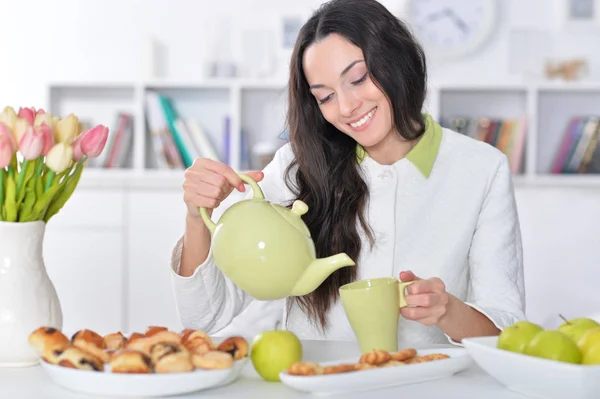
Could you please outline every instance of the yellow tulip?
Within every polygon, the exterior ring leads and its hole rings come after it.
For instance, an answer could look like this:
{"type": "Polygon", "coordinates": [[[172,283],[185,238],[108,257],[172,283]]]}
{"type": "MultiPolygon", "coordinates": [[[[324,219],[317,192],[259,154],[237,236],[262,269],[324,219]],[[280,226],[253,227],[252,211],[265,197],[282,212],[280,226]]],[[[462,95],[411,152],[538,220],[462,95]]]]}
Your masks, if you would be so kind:
{"type": "Polygon", "coordinates": [[[17,118],[15,123],[14,126],[13,135],[15,139],[15,142],[19,143],[21,139],[27,130],[27,128],[30,126],[26,119],[17,118]]]}
{"type": "Polygon", "coordinates": [[[73,141],[76,136],[78,132],[79,123],[78,119],[74,114],[71,114],[59,121],[54,132],[55,141],[64,143],[69,144],[73,141]]]}
{"type": "Polygon", "coordinates": [[[53,116],[52,118],[53,122],[52,127],[53,132],[56,131],[56,128],[58,124],[60,121],[60,117],[58,116],[53,116]]]}
{"type": "Polygon", "coordinates": [[[73,154],[73,150],[72,146],[63,142],[57,142],[50,150],[46,156],[46,164],[50,170],[57,174],[62,172],[67,169],[71,162],[73,154]]]}
{"type": "Polygon", "coordinates": [[[43,113],[45,114],[37,114],[35,118],[34,125],[35,126],[41,126],[44,122],[51,129],[53,129],[54,125],[53,119],[52,115],[48,113],[43,113]]]}
{"type": "Polygon", "coordinates": [[[7,106],[7,108],[6,106],[1,114],[0,112],[0,122],[4,123],[10,130],[14,130],[16,121],[17,119],[17,115],[15,111],[12,107],[7,106]]]}

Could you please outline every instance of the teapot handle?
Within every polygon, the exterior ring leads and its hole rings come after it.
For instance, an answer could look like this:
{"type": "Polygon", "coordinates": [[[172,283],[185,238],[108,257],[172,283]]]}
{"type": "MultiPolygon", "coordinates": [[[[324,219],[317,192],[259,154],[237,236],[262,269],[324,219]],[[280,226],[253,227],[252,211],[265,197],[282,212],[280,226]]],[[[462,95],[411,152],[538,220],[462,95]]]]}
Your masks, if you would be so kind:
{"type": "Polygon", "coordinates": [[[264,194],[259,185],[252,178],[247,175],[241,173],[237,173],[237,174],[240,178],[242,180],[250,185],[253,191],[254,195],[253,199],[264,199],[264,194]]]}
{"type": "MultiPolygon", "coordinates": [[[[237,173],[241,180],[249,184],[253,191],[253,199],[264,199],[264,194],[259,185],[253,179],[246,175],[241,173],[237,173]]],[[[209,231],[213,234],[217,225],[214,223],[208,214],[207,209],[201,206],[199,209],[201,216],[209,231]]]]}

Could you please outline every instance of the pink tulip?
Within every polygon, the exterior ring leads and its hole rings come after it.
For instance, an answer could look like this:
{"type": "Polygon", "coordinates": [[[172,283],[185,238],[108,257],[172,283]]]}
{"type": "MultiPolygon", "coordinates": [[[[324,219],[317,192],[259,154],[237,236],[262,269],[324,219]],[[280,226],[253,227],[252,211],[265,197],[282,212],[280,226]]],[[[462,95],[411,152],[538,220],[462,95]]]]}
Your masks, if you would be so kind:
{"type": "Polygon", "coordinates": [[[15,149],[11,134],[0,134],[0,169],[7,167],[10,163],[12,159],[15,149]]]}
{"type": "Polygon", "coordinates": [[[46,113],[45,110],[44,110],[40,108],[40,110],[39,108],[36,112],[36,116],[41,115],[46,113]]]}
{"type": "Polygon", "coordinates": [[[80,161],[83,155],[81,147],[81,139],[84,135],[78,135],[72,143],[73,151],[73,160],[77,162],[80,161]]]}
{"type": "Polygon", "coordinates": [[[33,160],[39,157],[42,151],[44,143],[44,137],[42,133],[38,131],[34,130],[33,126],[29,126],[20,140],[18,148],[24,159],[29,160],[33,160]]]}
{"type": "Polygon", "coordinates": [[[9,127],[5,124],[1,122],[0,123],[0,136],[7,136],[12,146],[14,152],[16,149],[16,143],[13,135],[9,127]]]}
{"type": "Polygon", "coordinates": [[[99,156],[103,150],[105,146],[108,136],[109,129],[103,125],[98,125],[85,132],[81,135],[80,144],[82,153],[88,157],[93,158],[99,156]]]}
{"type": "Polygon", "coordinates": [[[18,117],[27,121],[29,125],[33,125],[35,120],[36,113],[34,112],[36,111],[31,108],[25,108],[21,107],[17,115],[18,117]]]}
{"type": "Polygon", "coordinates": [[[34,129],[35,133],[41,135],[43,138],[43,143],[42,150],[40,156],[46,156],[49,151],[54,145],[54,136],[51,127],[45,124],[39,126],[35,126],[34,129]]]}

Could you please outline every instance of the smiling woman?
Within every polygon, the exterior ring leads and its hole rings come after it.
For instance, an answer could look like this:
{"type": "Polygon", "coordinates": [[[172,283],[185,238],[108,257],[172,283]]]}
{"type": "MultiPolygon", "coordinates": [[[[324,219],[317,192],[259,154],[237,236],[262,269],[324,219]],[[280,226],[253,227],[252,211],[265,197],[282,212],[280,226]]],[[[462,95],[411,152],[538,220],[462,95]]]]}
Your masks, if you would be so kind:
{"type": "Polygon", "coordinates": [[[296,41],[290,64],[288,122],[290,143],[282,147],[264,170],[246,172],[259,183],[268,201],[288,206],[301,199],[310,209],[301,218],[309,229],[318,258],[344,252],[356,261],[356,267],[338,269],[310,294],[271,302],[256,301],[223,274],[212,257],[210,234],[199,216],[198,207],[214,209],[235,189],[244,191],[243,181],[228,165],[200,158],[185,172],[184,199],[188,207],[185,232],[173,251],[172,281],[183,326],[216,333],[226,328],[240,333],[276,327],[281,318],[283,326],[302,339],[356,340],[339,297],[340,286],[353,281],[387,276],[411,282],[398,326],[398,347],[462,341],[465,337],[495,334],[525,316],[521,236],[510,172],[505,155],[490,145],[443,128],[422,110],[426,92],[427,69],[423,50],[403,23],[375,0],[332,0],[322,5],[303,26],[296,41]]]}

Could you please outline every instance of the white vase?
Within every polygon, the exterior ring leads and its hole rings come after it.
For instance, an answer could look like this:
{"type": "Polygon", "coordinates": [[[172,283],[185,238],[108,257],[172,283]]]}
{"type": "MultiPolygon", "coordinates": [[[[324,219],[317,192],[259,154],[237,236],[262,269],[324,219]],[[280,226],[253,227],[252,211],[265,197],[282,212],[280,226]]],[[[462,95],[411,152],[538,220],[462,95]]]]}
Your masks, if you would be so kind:
{"type": "Polygon", "coordinates": [[[47,274],[43,258],[43,243],[46,224],[42,221],[21,223],[0,222],[0,367],[20,367],[36,365],[39,361],[39,355],[28,345],[28,337],[31,332],[42,326],[54,327],[58,329],[62,329],[62,313],[60,303],[54,287],[47,274]]]}

